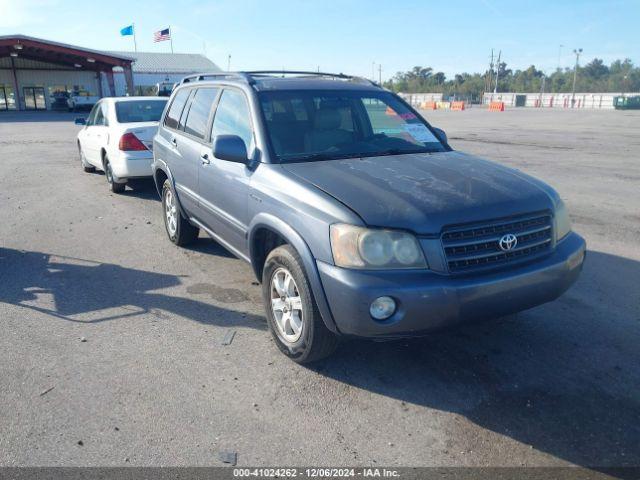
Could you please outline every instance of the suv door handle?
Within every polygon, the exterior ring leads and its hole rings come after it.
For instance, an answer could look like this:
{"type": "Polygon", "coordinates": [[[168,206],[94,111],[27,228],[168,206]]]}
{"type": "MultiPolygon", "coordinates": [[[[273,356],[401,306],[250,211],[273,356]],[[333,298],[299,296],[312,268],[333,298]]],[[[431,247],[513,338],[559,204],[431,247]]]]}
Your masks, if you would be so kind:
{"type": "Polygon", "coordinates": [[[201,159],[202,165],[207,165],[211,163],[211,161],[209,156],[207,153],[203,153],[202,155],[201,153],[201,159]]]}
{"type": "Polygon", "coordinates": [[[174,137],[172,138],[171,138],[170,142],[173,147],[177,147],[177,141],[175,137],[174,137]]]}

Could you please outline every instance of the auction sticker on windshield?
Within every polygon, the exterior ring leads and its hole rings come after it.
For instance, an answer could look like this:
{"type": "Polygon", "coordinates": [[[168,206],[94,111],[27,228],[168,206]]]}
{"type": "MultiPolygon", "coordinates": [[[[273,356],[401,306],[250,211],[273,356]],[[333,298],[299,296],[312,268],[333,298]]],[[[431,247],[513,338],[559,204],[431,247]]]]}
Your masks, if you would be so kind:
{"type": "Polygon", "coordinates": [[[407,133],[414,139],[419,142],[426,143],[432,143],[438,141],[435,136],[431,133],[425,125],[421,124],[407,123],[402,126],[407,133]]]}

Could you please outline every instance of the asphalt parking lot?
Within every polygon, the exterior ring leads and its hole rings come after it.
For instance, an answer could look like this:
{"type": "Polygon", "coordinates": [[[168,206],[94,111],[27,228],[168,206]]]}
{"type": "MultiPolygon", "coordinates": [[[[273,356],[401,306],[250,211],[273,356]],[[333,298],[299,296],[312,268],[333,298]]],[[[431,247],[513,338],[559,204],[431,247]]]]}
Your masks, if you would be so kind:
{"type": "Polygon", "coordinates": [[[512,317],[459,329],[420,340],[385,343],[354,341],[343,344],[332,358],[312,368],[298,366],[279,353],[266,329],[260,298],[250,267],[204,236],[190,249],[175,248],[166,238],[158,198],[151,182],[137,182],[122,195],[109,194],[104,175],[83,173],[74,144],[77,128],[68,114],[0,114],[0,465],[220,465],[219,452],[237,452],[238,465],[505,466],[611,466],[640,465],[640,163],[640,112],[511,110],[501,113],[475,108],[462,112],[426,112],[427,119],[447,132],[454,148],[478,154],[542,178],[561,192],[571,212],[575,230],[587,238],[589,252],[581,279],[562,299],[512,317]],[[229,330],[237,332],[230,346],[221,344],[229,330]]]}

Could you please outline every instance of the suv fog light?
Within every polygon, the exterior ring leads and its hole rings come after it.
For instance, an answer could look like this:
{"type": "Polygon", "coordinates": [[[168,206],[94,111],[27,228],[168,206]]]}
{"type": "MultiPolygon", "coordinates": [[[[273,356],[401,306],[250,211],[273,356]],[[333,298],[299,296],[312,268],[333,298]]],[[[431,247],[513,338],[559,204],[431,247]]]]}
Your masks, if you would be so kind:
{"type": "Polygon", "coordinates": [[[376,299],[371,303],[370,308],[370,313],[373,318],[377,320],[384,320],[389,318],[395,313],[396,309],[396,303],[394,299],[387,296],[383,296],[376,299]]]}

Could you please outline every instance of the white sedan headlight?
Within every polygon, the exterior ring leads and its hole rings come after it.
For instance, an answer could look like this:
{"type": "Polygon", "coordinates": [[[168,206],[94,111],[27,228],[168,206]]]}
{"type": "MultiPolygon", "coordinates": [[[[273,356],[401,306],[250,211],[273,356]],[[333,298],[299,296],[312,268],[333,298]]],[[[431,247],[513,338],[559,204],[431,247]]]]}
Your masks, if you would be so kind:
{"type": "Polygon", "coordinates": [[[565,237],[571,232],[571,222],[567,211],[564,202],[560,199],[556,206],[554,218],[555,222],[556,241],[560,241],[565,237]]]}
{"type": "Polygon", "coordinates": [[[365,269],[405,269],[428,268],[423,253],[417,240],[413,235],[400,231],[377,229],[370,229],[344,224],[335,224],[330,227],[331,245],[335,264],[339,267],[365,269]]]}

